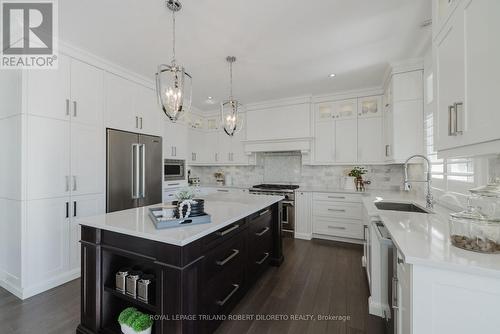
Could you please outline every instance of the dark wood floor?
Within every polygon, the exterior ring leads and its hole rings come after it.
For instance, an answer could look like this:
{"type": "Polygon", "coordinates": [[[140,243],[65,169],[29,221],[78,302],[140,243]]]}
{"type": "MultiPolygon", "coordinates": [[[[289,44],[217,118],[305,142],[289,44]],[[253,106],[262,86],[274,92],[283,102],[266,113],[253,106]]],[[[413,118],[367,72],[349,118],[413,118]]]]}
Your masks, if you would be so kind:
{"type": "Polygon", "coordinates": [[[344,316],[350,319],[346,321],[336,320],[316,320],[250,321],[225,321],[219,328],[216,334],[237,333],[289,333],[293,333],[374,334],[384,333],[384,321],[380,318],[368,315],[368,287],[364,270],[361,265],[362,246],[316,240],[308,241],[285,239],[284,247],[285,261],[281,267],[269,270],[237,306],[232,314],[267,314],[312,316],[316,318],[320,315],[344,316]]]}
{"type": "MultiPolygon", "coordinates": [[[[367,307],[368,291],[366,280],[360,260],[363,251],[360,247],[323,241],[306,241],[285,239],[284,252],[286,259],[282,267],[270,269],[238,305],[232,314],[274,315],[323,316],[350,316],[349,320],[325,321],[290,320],[276,321],[257,320],[251,321],[225,321],[216,334],[235,333],[291,333],[376,334],[383,333],[383,322],[380,318],[369,316],[367,307]]],[[[0,288],[0,334],[6,334],[56,334],[74,333],[79,322],[80,294],[80,280],[76,280],[26,300],[22,301],[0,288]]]]}

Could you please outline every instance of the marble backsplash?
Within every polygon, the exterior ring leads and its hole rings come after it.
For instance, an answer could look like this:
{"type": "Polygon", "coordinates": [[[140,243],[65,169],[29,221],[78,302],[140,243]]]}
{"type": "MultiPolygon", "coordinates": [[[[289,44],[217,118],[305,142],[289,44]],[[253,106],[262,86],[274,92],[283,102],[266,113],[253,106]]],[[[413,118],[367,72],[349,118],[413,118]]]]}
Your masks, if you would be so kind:
{"type": "Polygon", "coordinates": [[[488,167],[489,173],[489,181],[492,181],[496,179],[496,178],[500,178],[500,155],[499,155],[489,159],[489,169],[488,167]]]}
{"type": "MultiPolygon", "coordinates": [[[[215,184],[214,172],[221,171],[225,172],[227,185],[244,186],[249,186],[261,183],[288,183],[297,184],[303,187],[315,187],[342,188],[344,184],[344,177],[353,166],[349,165],[343,166],[314,166],[302,165],[300,153],[266,153],[258,154],[256,166],[235,166],[205,167],[195,166],[189,167],[192,176],[199,176],[202,184],[215,184]]],[[[402,165],[394,164],[390,165],[366,165],[368,172],[363,178],[368,180],[372,183],[366,189],[389,190],[398,190],[402,188],[404,178],[402,165]]],[[[424,172],[421,164],[410,165],[409,171],[411,179],[424,179],[424,172]]],[[[421,188],[418,184],[416,192],[421,188]]]]}

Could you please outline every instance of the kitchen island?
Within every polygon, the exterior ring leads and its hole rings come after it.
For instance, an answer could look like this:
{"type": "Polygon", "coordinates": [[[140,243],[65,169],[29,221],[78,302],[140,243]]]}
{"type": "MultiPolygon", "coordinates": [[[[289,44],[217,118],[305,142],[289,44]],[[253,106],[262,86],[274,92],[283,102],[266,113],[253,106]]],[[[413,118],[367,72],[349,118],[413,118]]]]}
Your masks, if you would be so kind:
{"type": "Polygon", "coordinates": [[[269,265],[279,266],[283,261],[280,218],[282,196],[236,195],[213,194],[205,197],[205,211],[211,215],[211,223],[167,229],[157,230],[151,220],[148,207],[132,209],[81,219],[77,222],[82,226],[81,247],[82,296],[81,303],[81,321],[76,333],[121,333],[117,318],[122,309],[132,306],[144,313],[155,316],[153,333],[212,333],[220,323],[269,265]],[[115,290],[115,276],[118,271],[126,267],[153,275],[154,279],[150,287],[150,297],[146,303],[115,290]]]}

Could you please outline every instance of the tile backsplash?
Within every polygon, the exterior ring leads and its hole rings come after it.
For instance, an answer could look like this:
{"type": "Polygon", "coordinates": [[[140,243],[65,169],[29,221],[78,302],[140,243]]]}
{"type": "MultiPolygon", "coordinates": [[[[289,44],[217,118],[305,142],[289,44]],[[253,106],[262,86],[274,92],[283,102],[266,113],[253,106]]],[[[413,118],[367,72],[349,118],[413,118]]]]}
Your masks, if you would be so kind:
{"type": "MultiPolygon", "coordinates": [[[[286,152],[284,153],[258,153],[256,166],[236,166],[206,167],[194,166],[190,167],[193,176],[198,176],[203,184],[215,184],[215,179],[213,174],[218,171],[224,171],[227,185],[249,186],[261,183],[288,183],[297,184],[303,187],[315,187],[342,188],[344,184],[344,177],[353,166],[316,166],[302,165],[300,153],[286,152]]],[[[389,190],[400,190],[403,183],[403,165],[391,164],[393,165],[367,165],[368,172],[363,178],[372,182],[366,189],[389,190]]],[[[418,164],[410,167],[409,171],[411,179],[424,179],[423,166],[418,164]]]]}

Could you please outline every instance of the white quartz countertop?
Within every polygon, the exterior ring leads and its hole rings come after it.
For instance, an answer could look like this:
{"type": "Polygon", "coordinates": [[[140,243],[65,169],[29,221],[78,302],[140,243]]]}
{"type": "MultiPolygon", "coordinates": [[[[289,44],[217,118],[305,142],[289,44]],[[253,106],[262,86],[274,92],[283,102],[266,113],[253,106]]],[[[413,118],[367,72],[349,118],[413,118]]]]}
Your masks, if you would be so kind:
{"type": "Polygon", "coordinates": [[[211,223],[189,226],[179,227],[157,230],[149,215],[148,208],[160,206],[160,204],[144,207],[125,210],[89,217],[76,219],[78,224],[137,237],[166,243],[179,246],[184,246],[226,226],[280,201],[284,199],[282,196],[237,194],[212,194],[214,195],[202,196],[205,200],[205,212],[211,215],[211,223]]]}
{"type": "Polygon", "coordinates": [[[303,186],[305,187],[300,187],[295,191],[302,192],[315,192],[336,193],[356,194],[364,196],[368,195],[373,192],[376,192],[376,190],[368,190],[364,192],[357,191],[354,189],[348,189],[324,186],[317,187],[303,186]]]}
{"type": "Polygon", "coordinates": [[[438,268],[491,276],[500,277],[500,254],[484,254],[462,250],[451,245],[449,234],[448,216],[451,211],[437,205],[432,214],[415,213],[381,210],[377,209],[373,202],[380,200],[399,202],[413,202],[425,207],[424,200],[416,200],[414,196],[401,192],[385,192],[366,196],[363,200],[369,216],[379,216],[390,233],[393,242],[403,255],[406,262],[412,264],[430,266],[438,268]]]}

